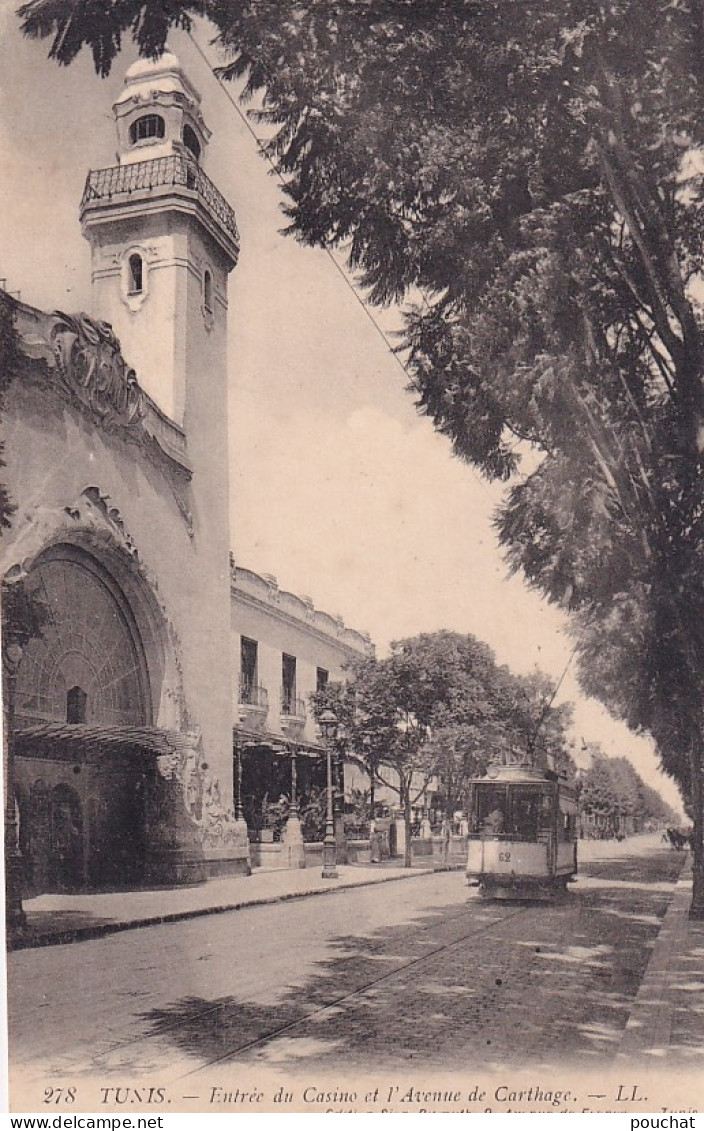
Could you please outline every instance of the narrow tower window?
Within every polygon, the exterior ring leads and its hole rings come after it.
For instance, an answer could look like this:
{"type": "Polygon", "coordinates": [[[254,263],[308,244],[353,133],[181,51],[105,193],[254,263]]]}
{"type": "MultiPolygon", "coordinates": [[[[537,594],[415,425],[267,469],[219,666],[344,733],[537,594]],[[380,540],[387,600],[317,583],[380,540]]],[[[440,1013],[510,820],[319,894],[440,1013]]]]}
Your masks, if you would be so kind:
{"type": "Polygon", "coordinates": [[[213,309],[212,300],[212,277],[210,271],[206,269],[203,278],[203,299],[205,310],[211,313],[213,309]]]}
{"type": "Polygon", "coordinates": [[[140,141],[152,139],[162,139],[165,135],[165,123],[163,117],[153,114],[145,115],[135,120],[130,127],[130,140],[133,145],[140,141]]]}
{"type": "Polygon", "coordinates": [[[129,258],[129,294],[140,294],[143,290],[143,261],[139,254],[133,253],[129,258]]]}
{"type": "Polygon", "coordinates": [[[196,134],[192,127],[188,124],[184,125],[182,137],[184,145],[191,153],[197,161],[200,159],[201,149],[200,143],[196,134]]]}

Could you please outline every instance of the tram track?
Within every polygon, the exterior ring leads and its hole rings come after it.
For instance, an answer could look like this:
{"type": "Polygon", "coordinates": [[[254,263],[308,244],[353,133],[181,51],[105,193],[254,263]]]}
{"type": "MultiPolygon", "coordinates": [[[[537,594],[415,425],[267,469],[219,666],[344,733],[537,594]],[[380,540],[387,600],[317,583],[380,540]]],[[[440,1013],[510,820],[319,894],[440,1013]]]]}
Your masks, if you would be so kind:
{"type": "MultiPolygon", "coordinates": [[[[511,922],[542,905],[529,901],[522,901],[518,904],[502,903],[501,907],[506,909],[505,914],[498,914],[488,922],[478,925],[473,929],[405,962],[397,964],[393,969],[363,983],[325,1003],[282,1025],[276,1026],[239,1045],[233,1046],[179,1077],[177,1079],[188,1079],[233,1058],[259,1049],[302,1026],[318,1019],[327,1013],[349,1003],[354,999],[410,970],[415,969],[460,945],[469,941],[505,922],[511,922]]],[[[455,922],[471,914],[474,906],[491,907],[491,901],[482,902],[471,900],[459,914],[449,917],[449,922],[455,922]]],[[[589,875],[595,878],[611,869],[612,861],[597,864],[590,862],[589,875]]],[[[426,924],[414,933],[419,933],[437,928],[437,924],[426,924]]],[[[567,906],[573,902],[568,898],[556,902],[553,907],[562,903],[567,906]]],[[[573,895],[580,895],[578,889],[573,895]]]]}
{"type": "MultiPolygon", "coordinates": [[[[407,952],[403,960],[394,960],[393,952],[378,927],[365,934],[363,929],[345,936],[329,937],[329,944],[334,947],[346,946],[350,957],[357,953],[361,961],[380,959],[387,968],[373,976],[368,968],[340,992],[336,986],[329,986],[332,996],[307,1008],[302,1007],[299,1015],[291,1017],[291,1006],[271,1005],[267,1018],[267,1007],[261,1005],[261,986],[257,986],[257,993],[248,995],[245,989],[241,1001],[233,996],[210,1002],[201,1001],[188,1012],[189,998],[173,1002],[162,1012],[151,1010],[134,1017],[141,1027],[123,1040],[116,1033],[111,1043],[93,1050],[92,1070],[114,1073],[122,1067],[116,1061],[136,1047],[166,1041],[197,1055],[197,1034],[201,1026],[218,1040],[228,1037],[228,1027],[234,1030],[232,1043],[215,1049],[195,1066],[174,1076],[173,1081],[195,1077],[225,1062],[257,1052],[281,1038],[314,1024],[321,1018],[386,984],[433,963],[443,954],[469,945],[480,936],[503,932],[503,925],[514,924],[516,920],[546,906],[528,902],[515,903],[484,900],[469,895],[447,915],[443,906],[429,908],[425,920],[409,924],[403,936],[403,945],[407,952]],[[246,1014],[250,1006],[260,1011],[255,1028],[246,1014]],[[244,1012],[240,1028],[250,1030],[237,1036],[238,1007],[244,1012]],[[282,1019],[281,1012],[287,1008],[288,1016],[282,1019]],[[219,1012],[224,1016],[222,1025],[217,1018],[219,1012]]],[[[612,872],[613,859],[584,862],[582,876],[597,879],[612,872]]],[[[566,900],[560,899],[552,907],[569,907],[582,902],[579,896],[588,896],[587,907],[595,896],[594,890],[581,889],[578,883],[566,900]]],[[[285,993],[286,986],[272,983],[271,989],[285,993]]]]}
{"type": "MultiPolygon", "coordinates": [[[[185,1078],[234,1056],[265,1044],[302,1025],[406,971],[433,959],[443,952],[490,930],[499,924],[531,909],[523,904],[518,910],[503,904],[496,907],[496,912],[487,923],[475,924],[474,929],[443,941],[440,945],[395,965],[377,977],[363,981],[351,989],[283,1024],[227,1050],[223,1054],[213,1058],[184,1074],[185,1078]]],[[[222,1002],[217,1002],[204,1009],[195,1010],[149,1032],[143,1032],[119,1041],[100,1051],[99,1058],[109,1057],[143,1043],[169,1036],[181,1028],[194,1026],[215,1016],[222,1008],[222,1002]]],[[[460,912],[443,918],[442,929],[467,918],[480,906],[484,911],[492,908],[490,903],[472,899],[466,902],[460,912]]],[[[434,920],[411,929],[405,937],[406,944],[413,945],[414,941],[430,932],[437,933],[439,924],[434,920]]]]}
{"type": "MultiPolygon", "coordinates": [[[[332,1011],[375,988],[412,969],[417,968],[459,945],[477,937],[504,922],[513,920],[534,909],[534,905],[521,904],[519,908],[508,911],[479,926],[424,953],[398,965],[375,978],[370,979],[295,1019],[282,1025],[277,1026],[240,1045],[232,1047],[184,1074],[178,1079],[187,1079],[237,1056],[265,1046],[273,1041],[303,1025],[318,1019],[326,1013],[332,1011]]],[[[451,918],[456,920],[465,916],[459,915],[451,918]]]]}

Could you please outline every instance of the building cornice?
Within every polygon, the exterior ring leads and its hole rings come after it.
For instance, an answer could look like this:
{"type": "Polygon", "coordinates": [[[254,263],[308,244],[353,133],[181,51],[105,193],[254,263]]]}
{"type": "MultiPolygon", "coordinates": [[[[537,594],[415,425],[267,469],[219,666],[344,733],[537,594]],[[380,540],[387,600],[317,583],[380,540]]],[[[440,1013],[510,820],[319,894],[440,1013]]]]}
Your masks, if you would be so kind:
{"type": "Polygon", "coordinates": [[[351,658],[374,655],[374,646],[369,635],[348,627],[340,616],[335,617],[315,608],[310,598],[300,596],[279,588],[277,580],[271,575],[261,575],[243,567],[233,566],[231,572],[231,597],[280,621],[314,636],[320,641],[340,648],[351,658]]]}

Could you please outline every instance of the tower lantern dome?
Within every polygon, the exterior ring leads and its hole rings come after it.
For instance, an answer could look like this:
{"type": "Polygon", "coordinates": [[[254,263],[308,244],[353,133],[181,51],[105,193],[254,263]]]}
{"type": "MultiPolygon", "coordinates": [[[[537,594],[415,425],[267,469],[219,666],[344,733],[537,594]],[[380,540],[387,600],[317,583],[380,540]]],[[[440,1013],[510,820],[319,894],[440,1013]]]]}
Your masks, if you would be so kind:
{"type": "Polygon", "coordinates": [[[129,67],[125,75],[125,86],[113,106],[117,130],[119,164],[125,165],[152,159],[177,155],[188,155],[200,163],[210,135],[202,116],[200,95],[184,72],[178,59],[172,52],[167,50],[155,60],[139,59],[129,67]]]}
{"type": "Polygon", "coordinates": [[[210,135],[202,118],[200,96],[175,56],[168,51],[155,60],[139,60],[127,70],[124,87],[113,106],[119,145],[117,165],[89,171],[80,206],[82,229],[91,246],[94,308],[126,344],[141,384],[162,413],[195,443],[202,372],[209,373],[208,397],[227,382],[226,347],[227,277],[239,258],[239,237],[234,210],[202,169],[201,158],[210,135]]]}

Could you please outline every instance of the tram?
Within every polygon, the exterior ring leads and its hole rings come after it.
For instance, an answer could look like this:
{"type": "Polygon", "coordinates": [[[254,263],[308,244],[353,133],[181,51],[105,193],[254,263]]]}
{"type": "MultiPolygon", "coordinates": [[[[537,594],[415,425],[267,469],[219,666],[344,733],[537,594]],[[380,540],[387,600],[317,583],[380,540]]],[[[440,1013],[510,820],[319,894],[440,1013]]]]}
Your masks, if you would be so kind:
{"type": "Polygon", "coordinates": [[[470,885],[479,887],[482,895],[489,898],[550,900],[566,889],[568,883],[576,879],[578,798],[575,786],[566,776],[551,769],[516,761],[515,763],[490,765],[484,778],[472,780],[470,796],[470,824],[467,865],[467,875],[470,885]]]}

